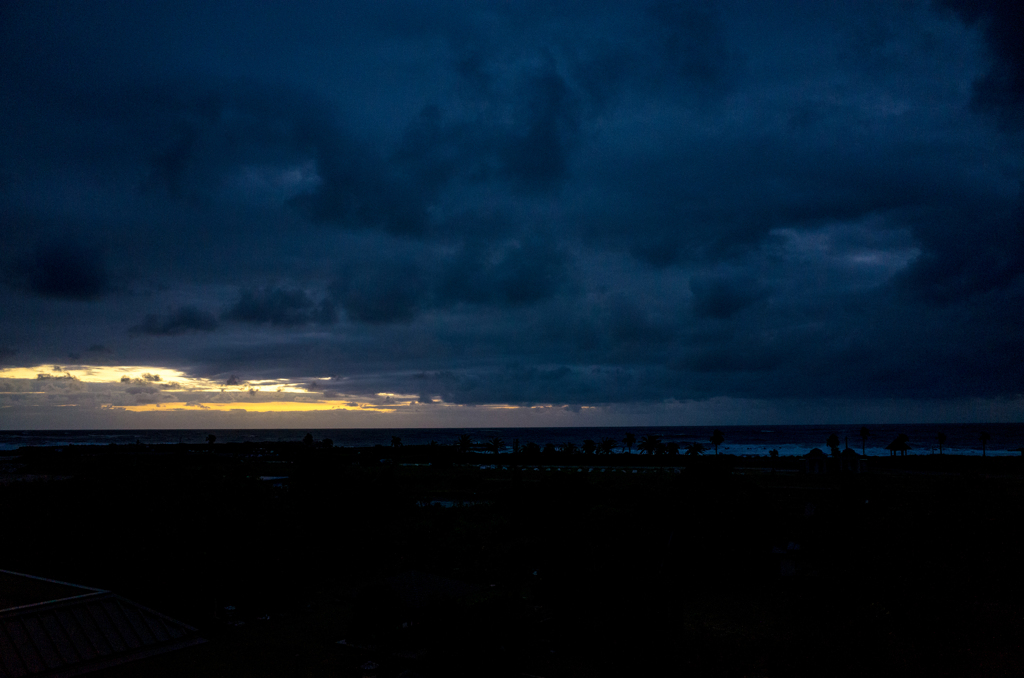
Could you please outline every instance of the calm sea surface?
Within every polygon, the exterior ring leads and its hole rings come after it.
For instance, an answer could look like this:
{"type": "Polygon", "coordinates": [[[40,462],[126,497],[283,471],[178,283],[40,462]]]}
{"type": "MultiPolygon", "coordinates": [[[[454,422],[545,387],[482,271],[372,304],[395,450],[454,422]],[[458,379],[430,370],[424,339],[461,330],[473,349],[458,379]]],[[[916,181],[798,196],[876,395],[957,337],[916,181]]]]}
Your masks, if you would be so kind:
{"type": "MultiPolygon", "coordinates": [[[[708,446],[713,427],[630,427],[582,428],[357,429],[116,430],[42,431],[0,431],[0,450],[14,450],[23,446],[129,444],[137,440],[145,444],[178,443],[201,444],[210,433],[217,435],[217,442],[260,442],[299,441],[309,432],[318,440],[330,437],[335,446],[360,447],[391,444],[392,436],[399,436],[404,444],[453,443],[459,434],[468,434],[478,444],[499,436],[509,447],[512,441],[561,444],[570,441],[579,445],[586,439],[611,438],[621,443],[627,433],[633,433],[637,439],[646,434],[660,435],[665,442],[701,442],[708,446]]],[[[1016,455],[1024,444],[1024,424],[941,424],[867,425],[870,433],[865,445],[867,455],[889,455],[885,448],[900,432],[908,435],[912,454],[938,453],[937,433],[942,432],[948,437],[943,450],[951,454],[982,454],[981,431],[988,432],[987,453],[994,455],[1016,455]]],[[[764,455],[776,448],[782,455],[802,455],[815,446],[827,450],[825,441],[832,432],[858,451],[862,448],[861,424],[842,426],[742,426],[720,427],[726,439],[719,451],[739,455],[764,455]]]]}

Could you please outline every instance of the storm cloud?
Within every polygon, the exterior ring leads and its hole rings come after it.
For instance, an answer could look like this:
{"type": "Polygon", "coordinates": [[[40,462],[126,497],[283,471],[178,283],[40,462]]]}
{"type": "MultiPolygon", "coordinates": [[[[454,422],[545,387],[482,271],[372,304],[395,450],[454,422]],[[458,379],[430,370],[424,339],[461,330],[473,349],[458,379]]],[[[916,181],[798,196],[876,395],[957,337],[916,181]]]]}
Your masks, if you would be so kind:
{"type": "Polygon", "coordinates": [[[87,301],[101,296],[106,290],[108,282],[102,254],[97,247],[83,243],[73,236],[53,240],[39,245],[26,257],[15,265],[16,273],[29,291],[39,296],[60,299],[87,301]]]}
{"type": "Polygon", "coordinates": [[[1024,51],[1021,39],[1024,23],[1024,8],[1018,3],[1001,0],[944,0],[943,4],[952,9],[970,25],[980,26],[993,58],[992,64],[973,84],[974,105],[983,110],[994,111],[1008,124],[1019,126],[1024,125],[1024,51]]]}
{"type": "MultiPolygon", "coordinates": [[[[214,408],[226,388],[263,403],[271,384],[297,403],[317,398],[385,412],[395,401],[436,413],[439,405],[545,407],[627,413],[694,402],[761,401],[779,410],[838,397],[876,412],[894,402],[1020,403],[1024,371],[1019,338],[1024,324],[1024,59],[1020,3],[960,0],[818,4],[660,1],[641,3],[504,3],[270,4],[258,14],[238,2],[46,7],[25,2],[4,10],[0,120],[0,362],[16,369],[59,363],[162,367],[213,385],[182,400],[214,408]]],[[[124,391],[117,381],[107,405],[172,394],[124,391]]],[[[83,402],[103,404],[102,389],[90,386],[83,402]]]]}
{"type": "Polygon", "coordinates": [[[155,335],[174,335],[192,331],[211,331],[217,328],[217,321],[212,313],[199,309],[193,306],[185,306],[177,309],[163,316],[155,314],[148,314],[142,323],[132,327],[130,331],[136,333],[155,335]]]}
{"type": "Polygon", "coordinates": [[[301,325],[313,322],[328,324],[337,318],[331,301],[325,300],[317,304],[303,290],[280,288],[265,288],[260,290],[242,290],[239,300],[222,315],[225,319],[254,324],[267,324],[285,326],[301,325]]]}

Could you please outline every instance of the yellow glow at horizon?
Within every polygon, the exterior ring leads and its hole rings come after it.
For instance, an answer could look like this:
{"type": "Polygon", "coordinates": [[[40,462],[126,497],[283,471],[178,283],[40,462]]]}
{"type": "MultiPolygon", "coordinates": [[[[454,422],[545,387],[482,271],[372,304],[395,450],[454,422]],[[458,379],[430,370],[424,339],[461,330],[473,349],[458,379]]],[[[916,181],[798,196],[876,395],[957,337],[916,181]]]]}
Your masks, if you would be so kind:
{"type": "Polygon", "coordinates": [[[276,392],[298,394],[309,393],[303,383],[286,380],[255,380],[234,386],[226,386],[221,383],[207,379],[190,377],[178,369],[149,366],[109,366],[77,365],[69,369],[53,363],[27,367],[0,368],[0,378],[36,380],[39,374],[45,374],[57,378],[63,375],[71,375],[80,381],[90,383],[119,383],[123,376],[127,376],[132,379],[143,379],[144,373],[160,377],[159,381],[152,381],[153,386],[166,386],[171,383],[176,384],[179,388],[164,388],[168,393],[183,390],[196,391],[248,391],[251,387],[260,392],[271,389],[276,392]],[[60,370],[53,369],[60,366],[60,370]]]}
{"type": "Polygon", "coordinates": [[[36,379],[38,374],[46,374],[56,377],[63,374],[70,374],[84,382],[119,382],[123,376],[141,379],[143,374],[149,374],[161,377],[157,383],[176,382],[183,385],[210,383],[206,380],[191,378],[179,370],[149,366],[102,366],[78,365],[69,369],[53,370],[60,365],[46,364],[32,367],[21,367],[0,369],[0,378],[29,379],[36,379]]]}
{"type": "Polygon", "coordinates": [[[110,408],[138,412],[183,411],[195,412],[202,411],[235,411],[242,410],[248,412],[297,412],[320,411],[348,411],[390,413],[395,412],[395,408],[382,408],[370,406],[354,407],[338,402],[271,401],[266,402],[228,402],[202,403],[202,407],[181,402],[168,402],[159,404],[133,405],[114,405],[110,408]]]}
{"type": "MultiPolygon", "coordinates": [[[[104,405],[105,408],[141,412],[175,411],[180,412],[216,411],[283,412],[339,411],[393,413],[419,404],[419,395],[381,392],[372,397],[348,395],[343,403],[339,398],[326,401],[310,400],[297,400],[254,401],[249,399],[249,390],[253,390],[263,398],[274,394],[312,396],[307,384],[326,381],[327,378],[287,379],[254,379],[231,386],[207,379],[190,377],[178,369],[136,365],[128,366],[75,365],[69,366],[49,363],[37,366],[0,368],[0,379],[37,380],[38,375],[43,374],[56,378],[69,374],[83,383],[119,385],[125,375],[132,380],[144,380],[143,375],[159,376],[159,381],[145,381],[165,394],[178,393],[194,393],[197,397],[189,400],[135,405],[104,405]],[[204,395],[209,393],[239,396],[239,400],[228,402],[204,402],[204,395]],[[390,400],[386,404],[380,403],[379,398],[390,400]]],[[[544,404],[526,406],[497,403],[491,403],[474,406],[486,410],[535,410],[556,409],[560,406],[544,404]]],[[[46,395],[47,391],[3,391],[2,394],[33,395],[46,395]]],[[[464,407],[439,400],[432,403],[436,407],[464,407]]],[[[579,409],[596,409],[592,406],[583,406],[579,409]]]]}

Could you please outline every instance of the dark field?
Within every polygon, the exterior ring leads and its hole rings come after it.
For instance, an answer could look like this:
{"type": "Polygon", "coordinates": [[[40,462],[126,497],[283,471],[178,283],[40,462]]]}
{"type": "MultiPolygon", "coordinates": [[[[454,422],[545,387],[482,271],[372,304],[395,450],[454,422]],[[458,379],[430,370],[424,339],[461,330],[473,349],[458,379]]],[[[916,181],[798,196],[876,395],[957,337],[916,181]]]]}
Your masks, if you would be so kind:
{"type": "Polygon", "coordinates": [[[1021,522],[1024,512],[1021,458],[938,457],[871,458],[865,473],[805,474],[798,459],[760,459],[558,455],[529,459],[428,448],[331,450],[282,444],[31,449],[0,465],[0,509],[3,520],[1,568],[114,591],[197,627],[211,642],[94,674],[101,676],[487,676],[564,676],[682,674],[705,676],[1024,676],[1024,590],[1021,522]]]}

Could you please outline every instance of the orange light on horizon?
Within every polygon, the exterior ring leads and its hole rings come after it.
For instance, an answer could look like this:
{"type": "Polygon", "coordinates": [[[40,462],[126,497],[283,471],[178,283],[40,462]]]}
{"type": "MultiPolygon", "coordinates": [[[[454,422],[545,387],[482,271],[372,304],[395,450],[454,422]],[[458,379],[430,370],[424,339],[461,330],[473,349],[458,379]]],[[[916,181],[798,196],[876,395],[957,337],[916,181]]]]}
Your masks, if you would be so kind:
{"type": "Polygon", "coordinates": [[[109,408],[137,412],[186,411],[190,412],[207,411],[229,412],[234,411],[257,412],[300,412],[323,411],[348,411],[390,413],[395,412],[397,408],[385,408],[366,405],[354,407],[348,404],[332,401],[306,401],[224,402],[188,403],[180,401],[156,404],[130,405],[113,405],[109,408]]]}

